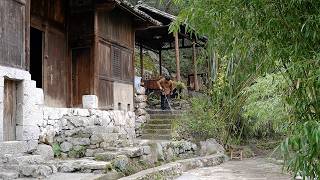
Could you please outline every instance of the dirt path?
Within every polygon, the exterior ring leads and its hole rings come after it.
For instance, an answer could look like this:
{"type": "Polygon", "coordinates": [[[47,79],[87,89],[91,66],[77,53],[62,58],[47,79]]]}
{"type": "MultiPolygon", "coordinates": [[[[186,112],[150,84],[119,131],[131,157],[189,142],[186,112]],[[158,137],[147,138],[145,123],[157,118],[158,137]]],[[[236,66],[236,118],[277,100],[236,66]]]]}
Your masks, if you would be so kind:
{"type": "Polygon", "coordinates": [[[181,177],[177,178],[177,180],[290,180],[290,176],[282,173],[281,166],[269,162],[263,158],[251,158],[253,159],[248,159],[241,161],[229,161],[221,165],[214,167],[205,168],[201,168],[189,171],[184,173],[181,177]]]}

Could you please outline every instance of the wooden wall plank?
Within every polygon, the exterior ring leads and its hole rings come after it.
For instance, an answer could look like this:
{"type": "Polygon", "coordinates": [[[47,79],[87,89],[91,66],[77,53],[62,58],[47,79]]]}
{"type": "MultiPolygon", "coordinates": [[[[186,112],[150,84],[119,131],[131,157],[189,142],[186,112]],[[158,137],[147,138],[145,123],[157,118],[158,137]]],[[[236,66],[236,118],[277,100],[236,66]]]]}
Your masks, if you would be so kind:
{"type": "Polygon", "coordinates": [[[25,67],[25,48],[24,50],[25,44],[25,6],[17,1],[11,0],[1,0],[0,3],[0,60],[0,64],[2,65],[24,69],[25,67]]]}
{"type": "Polygon", "coordinates": [[[11,141],[16,140],[16,117],[17,93],[17,85],[15,81],[9,80],[6,79],[4,82],[4,101],[3,118],[4,122],[3,123],[3,137],[4,141],[11,141]]]}
{"type": "Polygon", "coordinates": [[[99,98],[99,108],[105,109],[109,109],[109,108],[113,107],[114,102],[113,101],[113,82],[108,80],[99,79],[98,100],[99,98]]]}
{"type": "Polygon", "coordinates": [[[116,44],[127,48],[132,49],[134,48],[134,35],[132,32],[134,31],[131,17],[127,14],[116,9],[110,12],[106,11],[99,11],[98,14],[98,25],[99,23],[98,35],[103,38],[111,42],[116,44]]]}
{"type": "Polygon", "coordinates": [[[102,43],[99,43],[98,48],[98,58],[99,64],[98,62],[99,70],[99,76],[111,77],[111,59],[110,57],[111,53],[111,49],[110,45],[102,43]]]}
{"type": "Polygon", "coordinates": [[[67,70],[66,55],[67,50],[66,45],[66,39],[64,34],[51,31],[47,31],[47,37],[48,41],[47,46],[48,46],[47,50],[48,52],[47,57],[44,61],[44,79],[43,77],[44,82],[45,104],[50,106],[59,107],[66,107],[67,103],[67,79],[66,74],[67,70]]]}
{"type": "Polygon", "coordinates": [[[76,107],[80,107],[82,104],[82,96],[85,95],[89,95],[90,93],[90,79],[91,81],[90,74],[90,69],[91,63],[90,59],[91,55],[91,49],[89,48],[80,48],[78,49],[73,49],[72,52],[72,78],[73,94],[72,98],[73,106],[76,107]]]}
{"type": "Polygon", "coordinates": [[[124,50],[122,50],[121,53],[121,61],[122,65],[121,66],[122,80],[130,82],[134,81],[133,80],[133,75],[134,69],[132,61],[132,52],[124,50]]]}

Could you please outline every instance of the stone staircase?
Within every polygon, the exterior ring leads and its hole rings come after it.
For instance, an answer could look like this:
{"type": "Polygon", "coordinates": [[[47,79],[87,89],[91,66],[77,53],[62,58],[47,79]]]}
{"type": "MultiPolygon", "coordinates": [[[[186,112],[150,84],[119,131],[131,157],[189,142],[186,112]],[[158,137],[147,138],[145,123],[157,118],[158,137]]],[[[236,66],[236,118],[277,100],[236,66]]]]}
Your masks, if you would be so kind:
{"type": "Polygon", "coordinates": [[[171,140],[172,138],[172,129],[173,121],[181,115],[183,113],[180,111],[173,111],[153,110],[147,110],[150,115],[150,120],[147,121],[143,127],[142,135],[141,137],[142,139],[159,140],[171,140]]]}
{"type": "Polygon", "coordinates": [[[44,148],[50,146],[34,144],[32,148],[27,142],[21,141],[12,141],[8,142],[0,142],[0,180],[6,180],[20,178],[37,178],[42,179],[47,178],[54,174],[58,175],[57,177],[51,179],[61,179],[59,175],[62,173],[89,173],[99,175],[115,176],[111,178],[109,176],[108,179],[117,179],[121,177],[121,173],[116,172],[114,168],[124,170],[120,168],[126,168],[127,165],[132,158],[141,159],[148,157],[151,152],[149,145],[138,145],[130,147],[112,148],[112,147],[105,149],[100,153],[96,153],[91,157],[86,157],[74,159],[58,159],[60,158],[53,159],[53,152],[49,157],[47,154],[49,150],[44,148]],[[42,150],[44,152],[38,152],[42,150]]]}
{"type": "MultiPolygon", "coordinates": [[[[49,151],[45,148],[46,145],[37,146],[39,145],[36,141],[35,143],[23,141],[9,141],[7,142],[0,142],[0,179],[14,179],[20,177],[46,177],[52,174],[56,168],[47,163],[49,151]]],[[[53,151],[52,153],[52,159],[53,157],[53,151]]]]}

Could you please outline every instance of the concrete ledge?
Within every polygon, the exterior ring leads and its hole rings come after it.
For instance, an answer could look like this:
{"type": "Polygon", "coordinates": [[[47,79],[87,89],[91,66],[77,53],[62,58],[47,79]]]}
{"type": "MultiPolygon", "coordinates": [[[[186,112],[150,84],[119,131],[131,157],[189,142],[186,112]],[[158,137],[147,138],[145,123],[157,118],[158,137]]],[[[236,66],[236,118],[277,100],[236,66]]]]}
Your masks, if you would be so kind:
{"type": "Polygon", "coordinates": [[[145,170],[129,176],[121,178],[121,180],[144,180],[162,178],[166,179],[167,178],[173,178],[182,175],[183,172],[186,171],[197,168],[213,166],[219,165],[227,160],[227,157],[223,154],[217,154],[213,155],[202,157],[193,158],[189,159],[181,160],[167,164],[157,167],[145,170]]]}

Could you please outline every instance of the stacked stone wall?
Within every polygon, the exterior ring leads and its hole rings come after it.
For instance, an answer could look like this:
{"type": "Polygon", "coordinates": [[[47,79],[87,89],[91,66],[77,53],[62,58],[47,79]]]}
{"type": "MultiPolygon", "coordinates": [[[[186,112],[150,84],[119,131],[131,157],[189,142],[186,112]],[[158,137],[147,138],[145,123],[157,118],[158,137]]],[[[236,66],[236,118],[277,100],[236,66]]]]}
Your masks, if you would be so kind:
{"type": "Polygon", "coordinates": [[[43,109],[43,121],[40,126],[40,142],[53,145],[60,147],[63,157],[93,156],[96,153],[102,152],[111,147],[123,147],[132,145],[135,138],[135,116],[133,112],[117,111],[106,111],[82,109],[52,108],[46,108],[43,109]]]}
{"type": "Polygon", "coordinates": [[[147,95],[145,95],[145,89],[144,87],[140,87],[140,88],[136,90],[136,95],[134,99],[135,103],[135,107],[136,123],[135,121],[136,136],[139,137],[142,135],[142,129],[144,124],[150,119],[150,115],[148,114],[146,110],[147,104],[147,95]]]}

